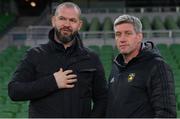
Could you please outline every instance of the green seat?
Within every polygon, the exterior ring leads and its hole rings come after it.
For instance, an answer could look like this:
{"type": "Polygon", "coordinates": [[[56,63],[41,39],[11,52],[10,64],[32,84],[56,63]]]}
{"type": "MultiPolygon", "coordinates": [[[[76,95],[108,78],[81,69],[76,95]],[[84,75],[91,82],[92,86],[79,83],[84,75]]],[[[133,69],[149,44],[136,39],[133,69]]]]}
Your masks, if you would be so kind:
{"type": "MultiPolygon", "coordinates": [[[[155,16],[153,19],[152,24],[152,29],[155,30],[165,30],[165,27],[162,20],[159,16],[155,16]]],[[[153,36],[158,37],[168,37],[168,34],[166,33],[153,33],[153,36]]]]}
{"type": "Polygon", "coordinates": [[[178,15],[177,20],[176,22],[180,29],[180,15],[179,17],[178,15]]]}
{"type": "Polygon", "coordinates": [[[151,23],[148,16],[144,16],[141,18],[142,26],[143,32],[144,30],[143,35],[145,37],[150,37],[153,35],[150,33],[144,32],[147,31],[153,29],[151,27],[151,23]]]}
{"type": "Polygon", "coordinates": [[[91,21],[89,31],[100,31],[101,27],[101,25],[99,19],[96,17],[94,17],[91,21]]]}
{"type": "MultiPolygon", "coordinates": [[[[171,30],[179,30],[178,23],[178,21],[177,23],[173,16],[167,15],[169,16],[166,16],[164,23],[164,24],[166,28],[166,29],[171,30]]],[[[172,34],[172,37],[180,37],[180,34],[179,33],[174,31],[172,34]]]]}
{"type": "Polygon", "coordinates": [[[14,118],[15,116],[16,115],[10,112],[0,112],[0,118],[14,118]]]}
{"type": "Polygon", "coordinates": [[[110,17],[106,17],[103,22],[102,30],[107,34],[105,34],[103,35],[104,39],[114,38],[114,33],[112,33],[113,29],[113,23],[110,17]]]}
{"type": "Polygon", "coordinates": [[[175,87],[176,100],[178,101],[179,100],[180,102],[180,87],[175,87]]]}
{"type": "Polygon", "coordinates": [[[98,54],[99,56],[100,54],[100,50],[99,46],[95,45],[92,45],[87,47],[92,50],[98,54]]]}
{"type": "Polygon", "coordinates": [[[20,112],[22,113],[17,113],[15,117],[18,118],[28,118],[28,113],[26,112],[20,112]]]}
{"type": "Polygon", "coordinates": [[[81,19],[83,22],[83,24],[80,30],[81,32],[85,31],[89,31],[88,30],[89,25],[87,20],[86,17],[82,17],[81,19]]]}
{"type": "Polygon", "coordinates": [[[174,16],[169,16],[169,15],[165,17],[164,25],[166,29],[171,30],[178,30],[179,29],[177,24],[176,23],[176,22],[173,17],[174,16]]]}
{"type": "Polygon", "coordinates": [[[8,15],[0,14],[0,33],[4,31],[4,29],[5,31],[8,26],[9,24],[10,26],[10,22],[11,24],[14,19],[15,21],[15,16],[11,14],[8,15]]]}
{"type": "Polygon", "coordinates": [[[180,118],[180,110],[178,110],[177,113],[177,118],[180,118]]]}
{"type": "Polygon", "coordinates": [[[14,114],[19,112],[19,105],[17,104],[6,104],[4,108],[3,109],[4,112],[9,112],[14,114]]]}
{"type": "Polygon", "coordinates": [[[120,53],[117,47],[115,46],[113,50],[113,60],[119,53],[120,55],[120,53]]]}
{"type": "Polygon", "coordinates": [[[88,34],[87,37],[88,38],[100,38],[101,36],[101,34],[94,33],[101,30],[101,24],[98,18],[96,17],[95,17],[93,18],[92,19],[90,23],[89,30],[91,33],[92,34],[88,34]]]}
{"type": "MultiPolygon", "coordinates": [[[[0,105],[3,105],[4,104],[6,99],[2,96],[0,94],[0,105]]],[[[2,90],[2,89],[1,88],[1,90],[2,90]]]]}
{"type": "Polygon", "coordinates": [[[113,56],[113,47],[110,45],[103,45],[100,50],[100,58],[105,69],[106,80],[107,79],[108,79],[111,69],[113,56]]]}

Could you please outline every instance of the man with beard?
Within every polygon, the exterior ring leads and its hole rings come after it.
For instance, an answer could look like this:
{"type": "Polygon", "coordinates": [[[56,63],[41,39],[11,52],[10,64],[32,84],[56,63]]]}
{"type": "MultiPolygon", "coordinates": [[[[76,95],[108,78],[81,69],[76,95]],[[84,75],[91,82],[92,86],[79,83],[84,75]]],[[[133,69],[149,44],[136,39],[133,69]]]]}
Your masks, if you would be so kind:
{"type": "Polygon", "coordinates": [[[36,118],[49,118],[56,117],[54,118],[73,117],[102,117],[105,115],[107,94],[106,80],[105,79],[104,70],[99,58],[96,54],[84,47],[79,36],[78,32],[81,28],[82,22],[80,19],[81,12],[79,7],[75,4],[70,2],[66,2],[59,5],[56,10],[55,14],[52,18],[52,24],[53,28],[49,31],[49,42],[46,44],[42,44],[27,51],[26,55],[24,57],[14,73],[12,79],[8,85],[8,89],[10,98],[15,101],[30,101],[29,110],[29,117],[31,118],[35,117],[36,118]]]}

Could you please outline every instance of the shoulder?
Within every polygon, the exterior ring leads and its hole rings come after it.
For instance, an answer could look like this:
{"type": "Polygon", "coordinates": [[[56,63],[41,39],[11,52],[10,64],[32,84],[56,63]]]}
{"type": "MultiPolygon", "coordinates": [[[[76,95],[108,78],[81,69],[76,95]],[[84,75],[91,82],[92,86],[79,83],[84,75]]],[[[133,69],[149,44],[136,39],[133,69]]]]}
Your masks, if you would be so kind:
{"type": "Polygon", "coordinates": [[[153,62],[157,64],[158,65],[159,64],[160,65],[165,64],[163,65],[168,65],[166,61],[163,57],[154,57],[153,60],[153,62]]]}
{"type": "Polygon", "coordinates": [[[36,55],[42,54],[48,51],[48,44],[42,44],[35,46],[27,50],[27,54],[36,55]]]}
{"type": "Polygon", "coordinates": [[[166,60],[165,60],[161,57],[155,57],[153,60],[154,64],[156,68],[157,69],[164,72],[165,71],[170,71],[171,73],[172,69],[171,66],[168,64],[166,60]]]}
{"type": "Polygon", "coordinates": [[[47,44],[41,44],[43,45],[38,45],[30,48],[26,51],[24,55],[23,60],[28,60],[26,61],[34,62],[39,60],[43,58],[43,56],[46,56],[44,55],[48,53],[46,53],[48,48],[47,49],[47,44]]]}

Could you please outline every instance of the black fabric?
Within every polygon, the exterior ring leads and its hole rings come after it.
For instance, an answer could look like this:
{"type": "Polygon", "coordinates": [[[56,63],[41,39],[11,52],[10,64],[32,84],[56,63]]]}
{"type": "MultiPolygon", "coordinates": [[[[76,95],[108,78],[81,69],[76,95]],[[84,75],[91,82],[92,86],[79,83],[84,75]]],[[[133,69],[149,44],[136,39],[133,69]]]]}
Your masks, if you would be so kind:
{"type": "Polygon", "coordinates": [[[111,74],[109,78],[109,96],[106,117],[124,117],[126,118],[131,117],[137,117],[135,118],[142,117],[160,118],[167,117],[176,117],[176,107],[175,92],[173,75],[171,70],[169,66],[165,62],[157,50],[151,42],[147,42],[141,44],[141,50],[137,57],[133,58],[128,64],[124,64],[124,61],[122,55],[118,55],[115,59],[112,68],[111,74]]]}
{"type": "Polygon", "coordinates": [[[30,101],[29,110],[29,118],[36,117],[36,118],[53,117],[101,117],[105,116],[106,105],[107,97],[107,90],[106,81],[104,75],[104,70],[100,61],[100,60],[96,54],[83,47],[82,42],[80,45],[78,35],[73,45],[69,48],[65,49],[62,44],[57,43],[54,39],[54,30],[51,30],[49,34],[50,41],[46,44],[40,45],[29,50],[24,57],[14,73],[12,79],[8,85],[8,89],[10,98],[15,101],[30,101]],[[59,70],[61,67],[65,70],[71,69],[77,76],[78,81],[75,83],[75,87],[70,89],[58,89],[56,82],[54,78],[53,73],[59,70]],[[93,100],[93,108],[91,104],[93,100]]]}

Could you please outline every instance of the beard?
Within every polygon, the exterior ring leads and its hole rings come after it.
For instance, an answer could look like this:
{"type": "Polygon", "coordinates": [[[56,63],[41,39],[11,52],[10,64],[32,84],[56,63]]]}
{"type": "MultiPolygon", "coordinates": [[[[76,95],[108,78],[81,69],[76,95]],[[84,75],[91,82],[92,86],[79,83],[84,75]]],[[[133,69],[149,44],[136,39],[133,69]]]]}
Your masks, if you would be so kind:
{"type": "MultiPolygon", "coordinates": [[[[62,27],[59,31],[57,28],[53,28],[55,29],[55,35],[57,36],[58,40],[64,44],[66,44],[74,40],[78,32],[76,31],[72,33],[69,35],[63,35],[61,31],[62,31],[63,28],[62,27]]],[[[72,32],[72,30],[66,28],[66,30],[69,30],[67,31],[72,32]]]]}

